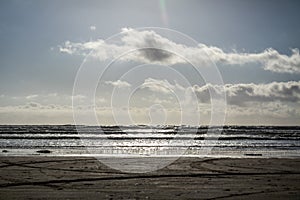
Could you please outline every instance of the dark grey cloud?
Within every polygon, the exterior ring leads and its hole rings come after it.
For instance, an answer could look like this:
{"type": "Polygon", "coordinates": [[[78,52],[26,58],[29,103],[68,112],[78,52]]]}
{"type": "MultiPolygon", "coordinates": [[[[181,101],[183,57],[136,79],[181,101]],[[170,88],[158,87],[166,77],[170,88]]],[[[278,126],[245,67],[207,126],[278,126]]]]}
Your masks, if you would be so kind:
{"type": "Polygon", "coordinates": [[[141,56],[145,59],[151,62],[164,62],[171,58],[172,56],[172,54],[164,50],[159,49],[155,48],[146,48],[138,50],[141,56]]]}
{"type": "Polygon", "coordinates": [[[26,104],[25,107],[28,108],[39,108],[41,105],[38,103],[34,102],[30,102],[26,104]]]}

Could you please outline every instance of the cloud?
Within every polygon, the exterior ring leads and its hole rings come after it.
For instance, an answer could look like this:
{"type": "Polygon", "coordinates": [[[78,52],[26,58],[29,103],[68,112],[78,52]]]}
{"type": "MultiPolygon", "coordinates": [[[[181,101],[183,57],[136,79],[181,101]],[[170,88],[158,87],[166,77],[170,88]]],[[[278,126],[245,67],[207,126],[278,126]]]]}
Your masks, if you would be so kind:
{"type": "MultiPolygon", "coordinates": [[[[155,104],[159,104],[163,106],[167,113],[169,124],[175,124],[180,123],[182,112],[181,108],[179,104],[184,104],[184,110],[187,118],[192,120],[193,112],[199,112],[201,116],[201,123],[205,124],[209,123],[211,110],[210,101],[210,95],[209,91],[214,92],[217,96],[223,88],[227,96],[227,115],[226,119],[228,123],[235,124],[291,124],[295,125],[299,124],[300,116],[300,82],[293,81],[287,82],[275,82],[264,84],[227,84],[223,86],[208,84],[201,86],[196,85],[192,86],[184,86],[164,80],[149,78],[142,83],[142,89],[151,93],[134,93],[141,96],[133,96],[138,102],[133,101],[127,106],[130,108],[123,108],[123,104],[114,108],[119,117],[128,116],[128,109],[134,120],[139,123],[149,123],[149,108],[155,104]],[[172,90],[183,95],[183,98],[178,99],[173,95],[172,90]],[[190,93],[196,93],[197,98],[193,99],[189,99],[190,93]],[[193,103],[198,100],[198,108],[193,103]],[[188,108],[194,108],[189,110],[188,108]]],[[[72,113],[71,96],[55,94],[38,94],[38,99],[30,100],[26,99],[26,95],[22,97],[17,97],[23,101],[16,105],[10,96],[5,96],[10,104],[4,104],[0,105],[0,124],[50,124],[73,123],[72,113]]],[[[106,124],[115,124],[109,97],[104,95],[96,99],[96,108],[97,115],[101,116],[101,123],[106,124]]],[[[78,106],[79,114],[88,118],[87,111],[91,109],[92,104],[78,106]]],[[[122,81],[109,81],[108,85],[122,85],[122,81]]],[[[85,96],[78,95],[73,98],[87,100],[85,96]]],[[[129,86],[124,84],[128,86],[121,88],[127,90],[129,86]]],[[[124,99],[119,100],[124,102],[124,99]]]]}
{"type": "MultiPolygon", "coordinates": [[[[72,103],[72,99],[80,100],[84,101],[86,97],[82,95],[75,95],[75,96],[63,94],[53,93],[44,94],[46,93],[41,93],[39,94],[33,94],[21,96],[3,96],[3,98],[0,98],[0,106],[17,105],[21,105],[34,102],[38,103],[42,105],[48,105],[52,104],[61,105],[67,105],[72,103]]],[[[29,105],[26,106],[30,107],[29,105]]]]}
{"type": "Polygon", "coordinates": [[[86,99],[86,96],[82,95],[76,95],[72,96],[73,101],[74,99],[77,100],[82,100],[86,99]]]}
{"type": "Polygon", "coordinates": [[[29,102],[27,103],[22,105],[14,106],[7,106],[7,108],[13,108],[17,110],[30,110],[34,111],[45,110],[60,110],[71,109],[71,107],[66,105],[50,104],[43,104],[36,102],[29,102]]]}
{"type": "Polygon", "coordinates": [[[276,49],[269,48],[259,53],[251,53],[225,52],[220,48],[203,44],[192,47],[176,43],[160,35],[153,31],[140,31],[132,29],[122,29],[121,43],[117,44],[101,40],[92,41],[80,43],[74,43],[67,40],[64,45],[59,46],[60,51],[69,54],[86,55],[93,50],[91,55],[101,60],[111,59],[119,56],[124,53],[135,49],[135,51],[128,55],[120,58],[122,60],[132,60],[137,62],[148,63],[150,62],[165,65],[170,65],[187,62],[183,59],[180,56],[197,65],[204,65],[211,60],[218,64],[229,65],[237,65],[242,66],[246,64],[258,64],[262,66],[264,70],[280,73],[300,73],[300,57],[298,49],[291,49],[291,55],[280,54],[276,49]]]}
{"type": "Polygon", "coordinates": [[[34,102],[29,102],[31,103],[26,104],[27,108],[38,108],[42,106],[38,103],[34,102]]]}
{"type": "Polygon", "coordinates": [[[26,99],[31,100],[29,99],[34,99],[38,97],[38,95],[29,95],[25,97],[26,99]]]}
{"type": "Polygon", "coordinates": [[[269,102],[278,101],[285,102],[300,103],[300,82],[291,81],[289,82],[274,82],[266,84],[245,84],[225,85],[225,89],[227,93],[229,103],[234,104],[240,104],[246,102],[269,102]]]}
{"type": "Polygon", "coordinates": [[[300,57],[298,49],[293,49],[290,56],[282,54],[275,50],[271,48],[267,49],[260,53],[226,53],[219,48],[215,47],[210,47],[203,45],[198,46],[204,48],[210,58],[217,63],[225,64],[230,65],[243,65],[251,63],[257,63],[261,65],[266,70],[281,73],[300,73],[300,57]]]}
{"type": "Polygon", "coordinates": [[[169,83],[167,80],[159,80],[151,78],[147,78],[141,86],[140,88],[143,89],[149,89],[150,91],[157,92],[165,93],[166,94],[173,93],[179,90],[184,91],[184,87],[183,87],[176,83],[174,85],[169,83]]]}
{"type": "Polygon", "coordinates": [[[63,106],[51,104],[47,105],[42,105],[35,102],[31,102],[23,105],[13,106],[0,106],[0,124],[68,124],[73,123],[72,110],[70,106],[63,106]]]}
{"type": "MultiPolygon", "coordinates": [[[[235,105],[243,105],[249,102],[270,102],[274,101],[289,102],[295,103],[300,102],[300,82],[291,81],[289,82],[274,82],[266,84],[228,84],[224,85],[225,90],[227,98],[227,103],[235,105]]],[[[209,101],[209,87],[216,95],[220,94],[223,86],[207,84],[207,85],[201,87],[197,86],[193,86],[193,91],[195,91],[198,98],[204,102],[209,101]]]]}
{"type": "Polygon", "coordinates": [[[96,26],[90,26],[90,30],[93,31],[95,31],[96,30],[96,26]]]}
{"type": "MultiPolygon", "coordinates": [[[[69,54],[86,55],[92,50],[96,50],[98,51],[103,48],[102,44],[103,46],[105,44],[103,40],[95,40],[97,41],[93,41],[82,43],[73,43],[69,41],[66,41],[63,46],[57,46],[59,47],[59,51],[65,53],[69,54]]],[[[101,58],[103,59],[107,59],[109,57],[107,56],[105,57],[101,58]]],[[[104,51],[103,53],[105,53],[104,51]]]]}
{"type": "Polygon", "coordinates": [[[105,81],[105,84],[110,85],[114,86],[112,87],[121,88],[126,88],[131,87],[131,83],[130,85],[129,83],[125,81],[118,80],[116,81],[105,81]]]}
{"type": "Polygon", "coordinates": [[[216,85],[208,84],[201,86],[197,85],[186,87],[184,87],[176,83],[174,84],[169,83],[167,80],[160,80],[149,78],[144,81],[144,82],[141,86],[142,89],[148,89],[153,92],[157,92],[167,94],[172,93],[172,91],[180,92],[184,92],[185,96],[192,92],[194,92],[200,102],[205,103],[209,103],[211,96],[217,97],[221,97],[222,93],[225,92],[227,99],[227,104],[238,105],[243,105],[249,102],[272,102],[276,101],[296,103],[300,103],[300,82],[293,81],[285,82],[273,82],[265,84],[256,84],[252,83],[248,84],[234,84],[216,85]]]}
{"type": "Polygon", "coordinates": [[[263,114],[265,116],[275,117],[282,118],[291,116],[300,118],[300,109],[296,109],[286,104],[276,101],[278,102],[267,102],[261,103],[253,102],[250,106],[246,107],[242,107],[234,105],[230,106],[228,110],[232,116],[238,116],[242,114],[245,115],[250,116],[254,116],[259,114],[263,114]]]}

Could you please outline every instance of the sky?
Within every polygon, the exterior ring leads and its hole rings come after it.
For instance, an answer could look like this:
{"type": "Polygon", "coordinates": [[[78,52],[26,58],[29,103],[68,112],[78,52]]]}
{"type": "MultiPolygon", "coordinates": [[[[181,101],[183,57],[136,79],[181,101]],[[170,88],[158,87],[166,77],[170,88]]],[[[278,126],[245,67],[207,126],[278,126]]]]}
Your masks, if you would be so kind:
{"type": "Polygon", "coordinates": [[[144,0],[106,1],[74,1],[2,0],[0,4],[0,124],[74,124],[73,114],[81,120],[75,123],[89,123],[88,117],[90,109],[96,107],[97,122],[103,124],[199,124],[210,124],[213,114],[211,95],[219,102],[225,97],[226,105],[222,111],[214,111],[216,116],[224,116],[224,124],[269,125],[300,125],[300,61],[299,50],[300,46],[299,1],[285,0],[276,0],[272,1],[262,0],[241,1],[237,0],[189,0],[185,1],[173,0],[148,1],[144,0]],[[92,108],[91,94],[87,92],[94,85],[90,85],[104,70],[104,65],[121,54],[130,50],[145,47],[151,49],[139,49],[120,58],[107,70],[95,89],[95,104],[92,108]],[[78,87],[74,89],[79,72],[84,73],[85,68],[87,74],[78,87]],[[196,65],[196,69],[204,73],[209,72],[212,77],[206,78],[196,73],[191,63],[196,65]],[[164,29],[153,28],[137,29],[143,27],[159,27],[164,29]],[[107,39],[121,32],[122,33],[107,41],[107,39]]]}

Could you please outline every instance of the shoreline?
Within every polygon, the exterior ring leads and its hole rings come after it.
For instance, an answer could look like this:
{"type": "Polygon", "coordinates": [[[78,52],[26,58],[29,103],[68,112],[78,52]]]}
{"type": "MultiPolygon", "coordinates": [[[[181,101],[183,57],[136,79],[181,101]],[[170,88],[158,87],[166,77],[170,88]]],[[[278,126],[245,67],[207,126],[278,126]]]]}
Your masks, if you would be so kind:
{"type": "Polygon", "coordinates": [[[235,159],[252,158],[275,159],[300,159],[300,155],[299,155],[298,151],[289,151],[285,152],[279,151],[246,151],[242,152],[236,151],[230,151],[218,152],[220,151],[215,152],[213,151],[209,154],[201,155],[203,154],[187,154],[177,155],[169,154],[171,155],[161,154],[119,154],[113,153],[115,154],[97,154],[88,152],[88,151],[84,153],[80,152],[76,153],[73,149],[74,153],[71,153],[71,151],[65,152],[57,152],[56,150],[48,149],[4,149],[0,150],[0,157],[81,157],[108,158],[112,157],[119,158],[152,158],[150,157],[156,158],[160,157],[171,158],[213,158],[217,158],[224,159],[222,158],[235,159]]]}
{"type": "Polygon", "coordinates": [[[97,157],[101,158],[110,157],[114,157],[118,158],[127,157],[147,158],[151,157],[180,158],[180,157],[187,158],[246,158],[263,158],[267,159],[271,158],[290,159],[300,159],[300,155],[298,149],[292,150],[246,150],[242,151],[234,150],[215,150],[213,149],[209,152],[199,149],[199,152],[190,152],[188,148],[184,154],[172,154],[172,152],[169,154],[165,154],[137,153],[121,153],[111,152],[102,153],[100,149],[92,149],[91,151],[88,149],[79,149],[75,148],[71,149],[65,148],[66,149],[50,148],[33,148],[29,149],[17,148],[2,148],[0,151],[0,157],[57,157],[97,157]]]}
{"type": "MultiPolygon", "coordinates": [[[[0,156],[1,179],[0,184],[0,196],[5,199],[31,198],[62,199],[79,199],[83,198],[98,199],[199,199],[222,199],[226,198],[247,199],[278,199],[282,198],[289,199],[298,199],[300,196],[300,158],[210,158],[182,157],[164,168],[152,172],[144,173],[125,173],[108,167],[93,157],[78,157],[64,156],[60,157],[46,156],[0,156]]],[[[121,158],[106,158],[114,160],[122,165],[121,158]]],[[[152,158],[148,158],[150,162],[152,158]]]]}
{"type": "Polygon", "coordinates": [[[250,155],[232,156],[228,156],[208,155],[204,156],[194,155],[122,155],[103,155],[83,154],[72,154],[60,155],[46,154],[42,153],[44,154],[39,154],[19,155],[9,154],[5,155],[1,154],[0,157],[25,157],[23,158],[29,157],[27,158],[36,157],[45,157],[54,158],[64,157],[85,158],[135,158],[178,158],[178,159],[182,158],[186,158],[207,159],[211,158],[218,159],[300,159],[300,157],[299,156],[279,157],[268,157],[260,155],[250,155]]]}

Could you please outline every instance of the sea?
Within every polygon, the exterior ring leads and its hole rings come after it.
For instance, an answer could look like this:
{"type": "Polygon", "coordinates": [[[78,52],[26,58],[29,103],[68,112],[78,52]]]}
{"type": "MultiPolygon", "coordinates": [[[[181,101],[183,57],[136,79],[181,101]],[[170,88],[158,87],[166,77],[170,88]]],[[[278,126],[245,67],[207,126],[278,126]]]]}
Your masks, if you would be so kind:
{"type": "Polygon", "coordinates": [[[300,126],[217,126],[213,127],[203,126],[198,127],[190,126],[149,126],[145,125],[123,126],[86,126],[64,125],[0,125],[0,152],[1,156],[166,156],[207,157],[233,157],[237,158],[250,157],[281,158],[296,158],[300,156],[300,126]]]}

